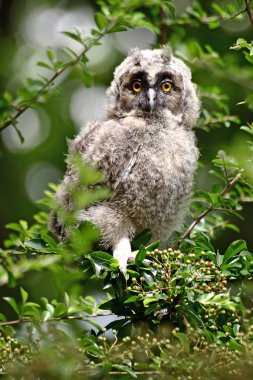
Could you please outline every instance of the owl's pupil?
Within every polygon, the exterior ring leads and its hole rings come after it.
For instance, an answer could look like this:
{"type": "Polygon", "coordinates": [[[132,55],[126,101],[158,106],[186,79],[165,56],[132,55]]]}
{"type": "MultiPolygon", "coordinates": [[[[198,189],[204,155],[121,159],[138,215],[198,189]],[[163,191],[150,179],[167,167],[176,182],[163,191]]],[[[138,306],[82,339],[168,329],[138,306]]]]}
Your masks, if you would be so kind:
{"type": "Polygon", "coordinates": [[[139,93],[141,90],[142,86],[140,81],[134,81],[132,84],[132,89],[135,93],[139,93]]]}

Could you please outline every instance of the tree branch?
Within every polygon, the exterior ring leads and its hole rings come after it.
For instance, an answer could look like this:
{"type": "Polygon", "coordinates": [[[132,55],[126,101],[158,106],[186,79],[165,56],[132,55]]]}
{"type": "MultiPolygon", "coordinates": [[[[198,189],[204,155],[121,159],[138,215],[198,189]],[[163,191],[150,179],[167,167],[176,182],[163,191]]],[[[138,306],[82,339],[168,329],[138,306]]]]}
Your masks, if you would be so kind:
{"type": "Polygon", "coordinates": [[[167,42],[167,30],[168,26],[164,23],[164,21],[166,14],[162,6],[160,9],[159,15],[160,21],[160,31],[159,42],[161,45],[165,45],[167,42]]]}
{"type": "MultiPolygon", "coordinates": [[[[210,204],[207,209],[200,214],[191,224],[182,236],[174,245],[172,248],[174,250],[178,249],[182,242],[187,238],[198,223],[211,212],[216,210],[214,206],[210,204]]],[[[241,173],[238,173],[230,182],[229,181],[220,194],[223,198],[226,193],[230,191],[233,186],[241,179],[242,175],[241,173]]]]}
{"type": "MultiPolygon", "coordinates": [[[[157,371],[150,371],[146,370],[148,371],[134,371],[135,376],[136,375],[143,376],[158,376],[159,374],[159,372],[157,371]]],[[[129,373],[128,372],[120,371],[111,371],[110,370],[109,375],[116,376],[119,378],[118,376],[123,375],[129,375],[129,373]]]]}
{"type": "MultiPolygon", "coordinates": [[[[67,62],[60,70],[55,72],[47,81],[43,87],[30,99],[30,102],[34,104],[36,101],[37,103],[38,98],[46,92],[51,85],[53,85],[55,80],[71,67],[74,66],[80,62],[80,61],[86,54],[90,49],[92,47],[88,46],[85,46],[85,47],[82,51],[76,58],[71,61],[67,62]]],[[[19,108],[17,112],[11,117],[1,124],[0,125],[0,132],[1,132],[11,125],[15,125],[17,120],[27,109],[31,108],[30,104],[24,106],[19,108]]],[[[114,25],[110,25],[110,27],[109,27],[102,32],[98,36],[95,40],[97,42],[107,34],[113,26],[114,25]]]]}
{"type": "MultiPolygon", "coordinates": [[[[87,316],[85,315],[84,317],[78,316],[73,316],[59,317],[49,318],[49,319],[44,321],[40,321],[40,323],[55,322],[65,321],[68,320],[68,321],[75,320],[86,321],[86,319],[88,319],[98,317],[106,317],[112,315],[112,314],[110,311],[109,313],[101,314],[92,314],[87,316]]],[[[20,318],[20,319],[9,321],[0,322],[0,326],[7,326],[20,324],[25,323],[31,323],[35,321],[32,319],[24,319],[20,318]]]]}
{"type": "Polygon", "coordinates": [[[253,15],[251,9],[249,0],[245,0],[245,10],[247,13],[249,17],[250,21],[253,27],[253,15]]]}
{"type": "Polygon", "coordinates": [[[234,122],[235,118],[239,118],[238,117],[237,115],[229,115],[231,116],[226,116],[219,118],[212,118],[205,120],[203,124],[205,125],[212,124],[222,123],[228,121],[234,122]]]}
{"type": "Polygon", "coordinates": [[[246,9],[244,9],[242,10],[230,17],[231,20],[242,14],[246,12],[246,9]]]}

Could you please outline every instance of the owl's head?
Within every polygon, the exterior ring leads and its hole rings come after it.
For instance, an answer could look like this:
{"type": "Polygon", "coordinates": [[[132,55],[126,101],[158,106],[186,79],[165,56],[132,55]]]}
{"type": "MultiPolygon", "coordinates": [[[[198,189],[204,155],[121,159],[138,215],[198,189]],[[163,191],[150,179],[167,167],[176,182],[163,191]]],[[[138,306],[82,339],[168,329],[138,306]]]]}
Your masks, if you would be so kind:
{"type": "Polygon", "coordinates": [[[198,117],[200,104],[196,91],[195,85],[191,82],[191,73],[188,67],[179,59],[174,57],[169,49],[144,50],[134,49],[129,55],[116,69],[114,73],[114,79],[108,89],[107,94],[109,98],[108,107],[108,113],[110,117],[138,116],[143,117],[173,117],[189,128],[193,127],[198,117]]]}

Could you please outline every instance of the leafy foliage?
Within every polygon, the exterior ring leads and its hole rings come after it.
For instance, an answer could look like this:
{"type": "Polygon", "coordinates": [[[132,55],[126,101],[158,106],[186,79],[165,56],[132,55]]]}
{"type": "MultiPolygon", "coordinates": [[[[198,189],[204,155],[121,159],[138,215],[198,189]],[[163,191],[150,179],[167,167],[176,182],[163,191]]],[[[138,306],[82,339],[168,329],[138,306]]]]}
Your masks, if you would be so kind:
{"type": "MultiPolygon", "coordinates": [[[[188,39],[177,54],[187,61],[197,79],[203,103],[202,113],[198,125],[199,130],[210,135],[214,129],[241,125],[241,134],[249,137],[237,159],[223,151],[218,152],[209,175],[217,180],[208,191],[196,190],[189,211],[189,218],[182,232],[176,233],[166,250],[159,250],[159,242],[148,243],[152,237],[148,230],[135,237],[131,245],[136,252],[135,262],[129,263],[125,278],[119,271],[118,263],[109,252],[93,251],[93,246],[99,238],[99,233],[89,222],[73,228],[73,216],[80,209],[109,196],[103,176],[92,168],[81,164],[78,156],[74,158],[82,186],[81,191],[73,191],[74,206],[72,212],[64,217],[69,232],[66,240],[60,242],[48,231],[49,209],[56,207],[53,200],[56,186],[51,184],[40,204],[42,208],[34,217],[34,224],[30,225],[24,220],[6,225],[10,233],[0,252],[0,285],[3,291],[1,301],[4,312],[0,314],[0,371],[10,379],[31,378],[80,379],[84,377],[98,379],[122,378],[203,379],[252,379],[253,331],[252,294],[253,254],[248,250],[246,241],[237,237],[224,249],[215,249],[217,237],[228,228],[238,234],[239,229],[233,218],[240,218],[245,201],[253,202],[252,171],[252,121],[241,122],[239,116],[230,114],[224,86],[205,82],[199,73],[213,73],[220,79],[242,84],[246,90],[246,100],[239,101],[251,109],[253,102],[250,91],[252,80],[252,43],[239,37],[230,48],[231,53],[242,52],[247,66],[241,70],[239,80],[236,71],[238,63],[229,65],[212,46],[188,39]],[[34,281],[42,282],[40,294],[33,293],[34,281]],[[52,291],[49,298],[44,284],[48,284],[52,291]],[[113,316],[108,324],[107,317],[113,316]]],[[[148,28],[157,34],[158,40],[162,43],[170,27],[172,47],[185,37],[187,27],[217,29],[223,23],[248,17],[251,21],[251,1],[214,2],[206,8],[197,0],[181,14],[177,15],[173,1],[109,0],[96,2],[100,8],[95,17],[96,26],[89,36],[84,36],[77,30],[63,32],[65,36],[78,42],[83,47],[80,54],[66,47],[65,52],[66,61],[51,49],[46,50],[47,60],[37,63],[49,73],[48,77],[28,79],[26,85],[15,94],[8,91],[4,93],[0,103],[0,131],[13,126],[23,141],[22,133],[17,126],[20,115],[29,108],[38,106],[60,92],[52,83],[66,71],[78,66],[82,81],[88,87],[93,84],[93,77],[87,66],[87,52],[100,43],[105,35],[138,27],[148,28]]]]}

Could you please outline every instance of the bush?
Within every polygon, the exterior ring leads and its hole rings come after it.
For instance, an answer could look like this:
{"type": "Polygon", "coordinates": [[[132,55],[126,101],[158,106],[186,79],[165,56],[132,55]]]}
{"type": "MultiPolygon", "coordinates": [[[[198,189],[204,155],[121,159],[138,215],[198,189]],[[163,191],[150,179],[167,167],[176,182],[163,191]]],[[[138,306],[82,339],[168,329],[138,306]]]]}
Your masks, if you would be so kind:
{"type": "MultiPolygon", "coordinates": [[[[247,136],[248,140],[234,143],[227,153],[220,150],[212,163],[210,174],[217,181],[209,189],[195,190],[188,217],[183,230],[176,233],[166,250],[159,250],[159,242],[148,245],[151,236],[148,230],[135,237],[132,246],[136,253],[135,262],[129,263],[126,278],[119,272],[118,263],[109,252],[91,251],[99,235],[88,222],[78,228],[71,226],[68,241],[60,242],[48,231],[49,210],[54,206],[53,198],[56,186],[51,184],[40,204],[41,210],[35,216],[33,226],[24,220],[5,226],[10,232],[0,251],[0,282],[4,312],[0,314],[0,357],[1,371],[5,378],[76,379],[146,378],[177,379],[227,379],[233,376],[239,379],[251,379],[253,372],[252,286],[253,256],[246,245],[252,243],[238,238],[237,218],[241,218],[244,203],[253,201],[252,176],[253,125],[248,119],[241,127],[241,136],[247,136]],[[227,230],[232,230],[233,241],[224,248],[223,237],[227,230]],[[110,323],[105,322],[108,316],[112,316],[110,323]]],[[[95,17],[96,26],[89,37],[83,37],[79,31],[65,31],[65,35],[83,45],[80,54],[68,49],[69,58],[64,62],[51,48],[47,52],[47,61],[39,61],[38,65],[48,70],[52,76],[32,79],[15,94],[6,90],[1,101],[0,131],[13,127],[23,142],[22,132],[18,127],[19,117],[31,107],[37,107],[59,93],[53,81],[67,71],[77,67],[85,86],[92,85],[93,78],[87,67],[87,52],[99,43],[107,34],[140,27],[150,28],[157,36],[157,44],[166,44],[169,32],[172,47],[178,47],[195,75],[203,102],[203,110],[197,127],[201,137],[204,133],[217,133],[217,129],[241,125],[240,117],[230,112],[222,80],[240,83],[243,95],[249,91],[244,104],[251,110],[253,101],[249,88],[252,80],[252,43],[239,37],[222,57],[210,46],[202,42],[201,30],[224,32],[222,26],[230,20],[252,20],[252,2],[235,1],[222,4],[214,2],[204,7],[198,0],[181,14],[176,15],[173,1],[110,0],[97,2],[100,8],[95,17]],[[190,38],[182,42],[189,24],[196,32],[197,40],[190,38]],[[202,78],[210,72],[218,80],[215,87],[202,78]],[[230,57],[233,52],[243,53],[245,60],[230,57]]],[[[104,189],[91,193],[88,189],[75,195],[79,202],[86,204],[105,198],[108,192],[104,189]]],[[[96,182],[99,174],[82,166],[77,158],[76,163],[84,186],[96,182]]],[[[208,171],[209,161],[202,170],[208,171]]]]}

